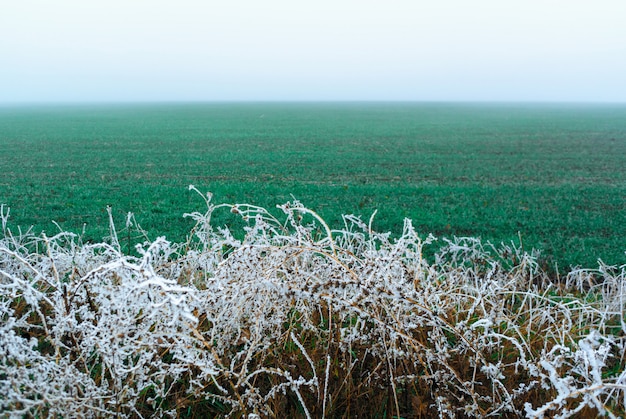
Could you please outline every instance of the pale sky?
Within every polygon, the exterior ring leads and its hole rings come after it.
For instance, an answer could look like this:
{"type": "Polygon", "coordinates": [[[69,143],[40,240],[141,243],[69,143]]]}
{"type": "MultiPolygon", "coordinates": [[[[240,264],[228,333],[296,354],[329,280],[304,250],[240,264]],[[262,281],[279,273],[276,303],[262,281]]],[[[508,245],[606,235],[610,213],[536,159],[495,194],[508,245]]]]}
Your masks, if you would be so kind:
{"type": "Polygon", "coordinates": [[[0,0],[0,102],[101,101],[384,100],[439,101],[565,101],[626,102],[626,0],[314,0],[105,0],[0,0]]]}

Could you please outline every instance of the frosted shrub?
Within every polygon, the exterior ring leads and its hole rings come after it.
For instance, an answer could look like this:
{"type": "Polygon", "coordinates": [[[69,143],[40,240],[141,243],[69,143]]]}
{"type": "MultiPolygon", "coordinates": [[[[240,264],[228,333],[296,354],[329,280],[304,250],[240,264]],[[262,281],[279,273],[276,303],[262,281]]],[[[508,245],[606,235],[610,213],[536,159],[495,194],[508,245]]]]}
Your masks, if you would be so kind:
{"type": "MultiPolygon", "coordinates": [[[[254,205],[213,205],[210,195],[203,195],[208,210],[187,214],[196,224],[186,243],[173,244],[162,238],[137,244],[137,257],[123,254],[112,222],[110,240],[97,244],[82,244],[79,237],[63,232],[53,237],[11,233],[7,224],[8,210],[1,210],[3,235],[0,241],[0,409],[13,416],[101,417],[113,414],[141,417],[183,416],[312,417],[382,416],[447,417],[567,417],[577,414],[623,416],[626,403],[626,373],[624,368],[625,304],[625,268],[600,265],[597,270],[575,270],[560,281],[552,281],[539,269],[535,256],[510,245],[493,246],[471,238],[449,239],[431,264],[422,258],[423,251],[435,238],[421,239],[407,219],[400,238],[372,231],[373,217],[366,223],[356,216],[344,216],[344,229],[332,231],[317,214],[295,201],[278,207],[282,218],[254,205]],[[212,213],[224,209],[245,220],[244,232],[235,232],[211,224],[212,213]]],[[[126,228],[136,221],[129,215],[126,228]]]]}

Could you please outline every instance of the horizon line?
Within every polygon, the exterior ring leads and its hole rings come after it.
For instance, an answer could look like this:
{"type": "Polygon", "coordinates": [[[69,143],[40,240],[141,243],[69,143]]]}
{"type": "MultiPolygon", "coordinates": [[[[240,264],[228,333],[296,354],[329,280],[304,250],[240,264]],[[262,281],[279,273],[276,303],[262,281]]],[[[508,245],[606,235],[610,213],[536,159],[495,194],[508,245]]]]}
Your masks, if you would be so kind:
{"type": "Polygon", "coordinates": [[[465,99],[205,99],[195,99],[187,100],[179,99],[145,100],[138,99],[100,100],[34,100],[0,101],[0,106],[58,105],[133,105],[186,104],[277,104],[367,104],[443,104],[533,104],[578,105],[626,105],[626,100],[531,100],[525,99],[521,100],[509,99],[505,100],[499,99],[495,100],[475,99],[471,100],[465,99]]]}

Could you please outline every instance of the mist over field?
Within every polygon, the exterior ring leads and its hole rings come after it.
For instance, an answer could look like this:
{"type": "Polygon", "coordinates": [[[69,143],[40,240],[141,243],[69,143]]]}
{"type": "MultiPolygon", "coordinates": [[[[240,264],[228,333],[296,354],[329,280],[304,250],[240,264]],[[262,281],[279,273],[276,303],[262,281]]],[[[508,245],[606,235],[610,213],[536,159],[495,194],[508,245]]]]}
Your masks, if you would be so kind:
{"type": "Polygon", "coordinates": [[[584,1],[532,0],[521,2],[443,0],[435,2],[396,0],[383,3],[372,0],[325,0],[304,4],[285,0],[210,2],[198,0],[164,1],[93,1],[63,0],[52,2],[28,0],[5,3],[0,18],[0,53],[6,65],[0,66],[0,102],[263,101],[468,101],[625,102],[626,32],[623,23],[626,6],[621,0],[584,1]]]}

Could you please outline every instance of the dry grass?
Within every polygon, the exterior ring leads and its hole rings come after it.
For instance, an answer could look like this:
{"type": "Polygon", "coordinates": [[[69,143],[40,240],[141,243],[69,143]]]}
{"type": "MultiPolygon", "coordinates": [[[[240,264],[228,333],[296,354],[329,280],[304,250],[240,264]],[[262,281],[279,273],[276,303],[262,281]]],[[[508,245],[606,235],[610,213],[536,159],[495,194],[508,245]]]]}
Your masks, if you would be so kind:
{"type": "Polygon", "coordinates": [[[497,247],[467,237],[446,243],[433,264],[422,259],[422,251],[434,238],[420,239],[408,219],[399,238],[375,232],[357,217],[344,215],[345,229],[331,232],[320,217],[296,201],[282,206],[284,221],[275,218],[263,208],[246,205],[213,205],[205,195],[207,212],[186,214],[197,222],[187,242],[175,244],[160,238],[137,245],[138,257],[123,254],[112,222],[110,240],[95,244],[81,243],[80,238],[64,231],[52,237],[12,233],[7,225],[8,211],[1,209],[3,235],[0,244],[0,408],[11,416],[99,417],[113,414],[141,417],[286,417],[563,417],[591,415],[624,416],[626,401],[625,342],[626,267],[609,267],[600,263],[597,270],[576,270],[561,278],[548,278],[538,267],[535,256],[505,244],[497,247]],[[211,225],[212,212],[226,208],[248,222],[243,240],[236,239],[229,230],[211,225]]]}

